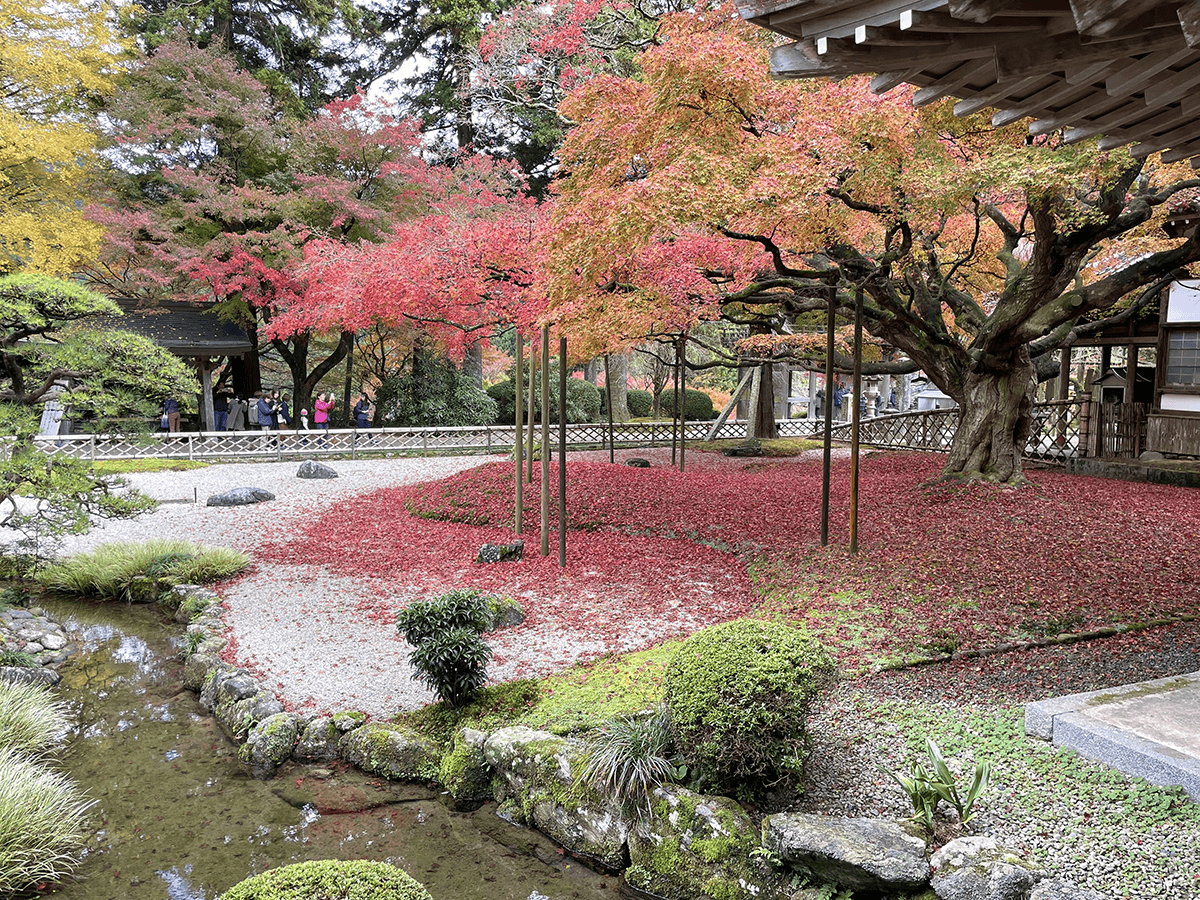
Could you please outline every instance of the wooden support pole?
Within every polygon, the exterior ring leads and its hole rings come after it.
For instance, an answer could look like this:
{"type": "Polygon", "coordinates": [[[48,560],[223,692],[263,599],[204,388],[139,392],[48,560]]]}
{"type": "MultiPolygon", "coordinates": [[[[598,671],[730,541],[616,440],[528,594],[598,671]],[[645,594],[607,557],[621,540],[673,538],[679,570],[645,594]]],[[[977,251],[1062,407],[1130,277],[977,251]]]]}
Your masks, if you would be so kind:
{"type": "Polygon", "coordinates": [[[685,472],[685,445],[686,405],[686,351],[687,335],[685,331],[680,340],[679,349],[679,367],[678,388],[680,412],[679,466],[681,472],[685,472]]]}
{"type": "Polygon", "coordinates": [[[566,562],[567,517],[566,496],[566,436],[567,345],[566,336],[559,336],[559,433],[558,460],[559,464],[558,477],[558,511],[559,517],[558,556],[560,568],[565,568],[566,562]]]}
{"type": "Polygon", "coordinates": [[[1065,346],[1061,349],[1058,400],[1068,400],[1070,397],[1070,392],[1071,384],[1070,373],[1072,349],[1070,346],[1065,346]]]}
{"type": "Polygon", "coordinates": [[[828,304],[825,379],[825,406],[824,413],[822,507],[821,520],[821,546],[828,546],[831,466],[833,365],[835,334],[836,284],[829,288],[828,304]]]}
{"type": "Polygon", "coordinates": [[[854,360],[853,383],[851,400],[852,406],[850,496],[850,552],[855,555],[858,550],[859,465],[860,434],[862,375],[863,289],[860,285],[856,291],[855,299],[854,340],[854,360]]]}
{"type": "Polygon", "coordinates": [[[671,457],[672,467],[677,463],[677,425],[681,398],[679,387],[679,367],[678,344],[674,343],[675,359],[671,371],[673,386],[672,421],[671,442],[671,457]]]}
{"type": "Polygon", "coordinates": [[[523,375],[523,342],[518,330],[515,339],[516,348],[515,389],[514,393],[515,405],[515,436],[513,450],[515,465],[515,490],[514,529],[515,535],[519,538],[522,531],[523,507],[524,444],[523,375]]]}
{"type": "Polygon", "coordinates": [[[607,416],[608,420],[608,442],[610,463],[615,463],[614,432],[612,405],[612,394],[610,360],[610,356],[607,352],[604,356],[605,364],[605,380],[607,416]]]}
{"type": "MultiPolygon", "coordinates": [[[[526,481],[531,484],[534,479],[534,450],[536,422],[535,411],[536,407],[535,398],[535,391],[536,377],[538,370],[538,347],[535,335],[530,344],[530,363],[527,412],[528,426],[527,449],[527,472],[526,481]]],[[[518,390],[522,389],[519,384],[518,390]]]]}
{"type": "Polygon", "coordinates": [[[549,556],[549,388],[549,326],[544,324],[542,331],[541,370],[541,491],[540,552],[542,556],[549,556]]]}

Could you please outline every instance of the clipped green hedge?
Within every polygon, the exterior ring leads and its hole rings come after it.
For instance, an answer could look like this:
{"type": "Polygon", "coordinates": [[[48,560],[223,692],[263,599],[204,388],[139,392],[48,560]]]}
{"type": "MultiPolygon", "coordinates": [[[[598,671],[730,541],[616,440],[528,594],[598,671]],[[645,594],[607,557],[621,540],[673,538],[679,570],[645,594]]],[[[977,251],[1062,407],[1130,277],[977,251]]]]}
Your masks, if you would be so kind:
{"type": "Polygon", "coordinates": [[[823,647],[800,630],[776,622],[739,620],[712,626],[693,635],[681,644],[664,673],[664,692],[678,748],[693,770],[695,783],[704,790],[756,792],[782,779],[799,779],[805,754],[806,719],[816,694],[833,676],[833,666],[823,647]]]}
{"type": "MultiPolygon", "coordinates": [[[[685,388],[684,397],[684,417],[686,421],[702,421],[712,419],[717,416],[717,411],[714,407],[711,397],[703,391],[685,388]]],[[[672,404],[676,403],[677,395],[673,388],[664,392],[662,403],[665,412],[670,412],[672,404]]]]}
{"type": "Polygon", "coordinates": [[[643,390],[632,389],[627,391],[627,405],[631,416],[638,418],[650,417],[653,404],[653,397],[651,393],[643,390]]]}
{"type": "MultiPolygon", "coordinates": [[[[567,377],[566,414],[568,423],[583,423],[600,421],[601,392],[594,384],[579,378],[567,377]]],[[[510,379],[493,384],[486,392],[497,404],[496,424],[511,425],[515,417],[514,382],[510,379]]],[[[558,387],[557,372],[552,371],[550,389],[550,422],[558,422],[558,387]]],[[[535,415],[540,422],[540,389],[535,398],[535,415]]],[[[523,397],[527,398],[528,382],[523,397]]]]}
{"type": "Polygon", "coordinates": [[[433,900],[426,888],[402,870],[387,863],[362,860],[317,860],[298,863],[267,871],[243,881],[221,895],[221,900],[433,900]]]}

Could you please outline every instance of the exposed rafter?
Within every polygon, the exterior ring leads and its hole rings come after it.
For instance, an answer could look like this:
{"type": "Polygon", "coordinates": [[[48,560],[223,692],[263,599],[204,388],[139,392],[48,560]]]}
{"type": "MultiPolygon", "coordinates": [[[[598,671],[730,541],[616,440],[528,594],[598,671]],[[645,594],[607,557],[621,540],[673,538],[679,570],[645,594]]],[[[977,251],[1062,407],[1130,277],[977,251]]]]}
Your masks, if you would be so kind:
{"type": "Polygon", "coordinates": [[[1191,98],[1200,90],[1200,0],[903,0],[738,0],[743,17],[795,40],[772,51],[772,73],[784,79],[873,73],[872,90],[882,93],[906,82],[919,87],[913,101],[920,106],[947,97],[959,98],[954,110],[962,116],[992,106],[997,127],[1028,118],[1033,135],[1066,128],[1069,141],[1101,135],[1104,147],[1129,146],[1137,157],[1163,150],[1166,161],[1189,159],[1200,169],[1200,103],[1191,98]]]}

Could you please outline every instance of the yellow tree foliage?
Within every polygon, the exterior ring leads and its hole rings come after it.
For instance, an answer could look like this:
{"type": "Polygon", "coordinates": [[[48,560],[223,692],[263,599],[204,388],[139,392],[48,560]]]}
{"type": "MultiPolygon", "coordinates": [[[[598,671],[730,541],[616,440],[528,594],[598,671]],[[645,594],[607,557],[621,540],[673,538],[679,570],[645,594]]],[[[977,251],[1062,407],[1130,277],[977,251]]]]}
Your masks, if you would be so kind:
{"type": "Polygon", "coordinates": [[[101,228],[83,218],[83,182],[94,159],[95,138],[89,105],[106,87],[124,48],[106,22],[107,4],[75,0],[49,5],[29,4],[15,0],[0,0],[0,274],[17,270],[63,275],[97,252],[101,228]]]}

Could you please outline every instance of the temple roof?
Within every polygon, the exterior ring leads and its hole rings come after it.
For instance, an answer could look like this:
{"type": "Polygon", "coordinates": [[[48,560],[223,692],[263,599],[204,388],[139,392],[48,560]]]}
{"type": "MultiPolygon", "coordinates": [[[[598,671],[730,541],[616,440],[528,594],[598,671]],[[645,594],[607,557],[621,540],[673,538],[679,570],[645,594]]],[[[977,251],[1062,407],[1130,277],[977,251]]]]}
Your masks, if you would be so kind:
{"type": "Polygon", "coordinates": [[[795,40],[771,51],[771,74],[786,79],[873,73],[872,90],[880,94],[906,82],[918,87],[913,103],[920,106],[948,97],[960,98],[954,111],[961,116],[991,107],[993,125],[1005,125],[1029,117],[1034,136],[1065,128],[1067,142],[1100,135],[1104,150],[1127,145],[1137,158],[1162,150],[1164,162],[1191,159],[1193,168],[1200,168],[1200,4],[1149,0],[880,0],[736,0],[743,18],[795,40]]]}
{"type": "Polygon", "coordinates": [[[130,331],[149,338],[178,356],[191,357],[240,356],[253,348],[245,331],[238,325],[218,318],[211,303],[194,303],[182,301],[165,301],[155,306],[141,306],[129,301],[117,300],[125,315],[105,319],[104,325],[130,331]]]}

